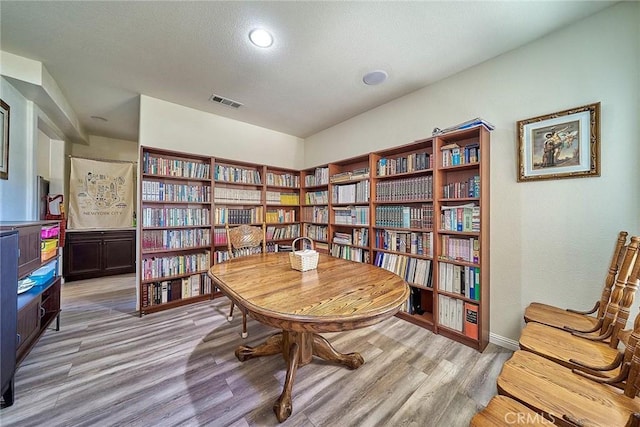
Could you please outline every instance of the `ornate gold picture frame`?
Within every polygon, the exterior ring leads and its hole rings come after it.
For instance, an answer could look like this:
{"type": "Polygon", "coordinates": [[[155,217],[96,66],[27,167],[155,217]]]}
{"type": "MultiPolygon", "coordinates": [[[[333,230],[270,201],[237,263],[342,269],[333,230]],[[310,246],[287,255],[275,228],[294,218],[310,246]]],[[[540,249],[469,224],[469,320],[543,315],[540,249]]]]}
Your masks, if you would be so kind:
{"type": "Polygon", "coordinates": [[[518,121],[517,125],[519,149],[518,154],[518,182],[537,180],[600,176],[600,102],[583,106],[546,115],[518,121]]]}
{"type": "Polygon", "coordinates": [[[9,159],[9,122],[10,106],[0,99],[0,120],[0,133],[2,136],[2,142],[0,145],[0,179],[8,180],[8,175],[9,169],[8,165],[9,159]]]}

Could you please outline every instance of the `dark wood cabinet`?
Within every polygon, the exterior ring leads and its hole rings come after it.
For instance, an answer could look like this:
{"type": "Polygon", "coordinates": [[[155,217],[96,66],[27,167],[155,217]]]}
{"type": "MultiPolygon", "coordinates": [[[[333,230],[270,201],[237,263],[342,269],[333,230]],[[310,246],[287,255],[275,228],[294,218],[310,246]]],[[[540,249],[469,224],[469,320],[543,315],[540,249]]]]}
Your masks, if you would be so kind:
{"type": "Polygon", "coordinates": [[[18,235],[17,231],[0,232],[0,307],[0,319],[2,327],[0,329],[0,390],[5,406],[13,405],[14,395],[14,376],[16,365],[17,327],[17,298],[18,276],[18,235]]]}
{"type": "Polygon", "coordinates": [[[9,406],[13,401],[13,377],[16,369],[26,357],[52,322],[56,320],[56,330],[59,330],[60,296],[61,279],[58,273],[57,263],[59,258],[56,239],[44,240],[41,237],[45,230],[60,224],[56,221],[34,221],[32,222],[0,222],[0,231],[2,238],[0,245],[1,260],[0,264],[2,295],[1,305],[2,333],[2,351],[1,355],[2,373],[2,394],[4,405],[9,406]],[[36,285],[18,295],[18,280],[29,276],[41,278],[36,285]],[[46,265],[47,274],[39,272],[35,276],[31,273],[46,265]],[[54,244],[50,250],[53,254],[49,256],[44,252],[49,243],[54,244]],[[14,243],[5,239],[5,233],[13,234],[14,243]],[[15,260],[12,268],[11,256],[15,260]]]}
{"type": "Polygon", "coordinates": [[[136,234],[135,230],[114,230],[110,231],[97,231],[67,232],[63,258],[63,275],[66,281],[79,280],[135,272],[135,263],[136,255],[135,244],[136,234]]]}

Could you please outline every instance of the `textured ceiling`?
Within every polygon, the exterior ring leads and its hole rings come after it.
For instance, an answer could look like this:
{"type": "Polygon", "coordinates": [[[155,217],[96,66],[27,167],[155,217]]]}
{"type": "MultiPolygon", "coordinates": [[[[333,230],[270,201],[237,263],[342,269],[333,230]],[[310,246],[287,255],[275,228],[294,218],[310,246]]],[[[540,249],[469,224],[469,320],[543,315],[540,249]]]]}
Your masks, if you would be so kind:
{"type": "Polygon", "coordinates": [[[304,138],[356,115],[534,40],[614,4],[609,1],[562,1],[340,2],[217,2],[157,1],[135,2],[35,2],[3,0],[0,4],[1,31],[0,47],[4,51],[42,62],[61,88],[89,134],[137,141],[139,93],[304,138]],[[271,31],[276,39],[271,49],[258,49],[248,42],[248,32],[255,27],[262,27],[271,31]],[[367,86],[362,83],[362,74],[374,69],[385,69],[390,78],[380,86],[367,86]],[[212,92],[245,104],[236,110],[207,101],[212,92]],[[106,123],[91,119],[92,115],[106,117],[106,123]]]}

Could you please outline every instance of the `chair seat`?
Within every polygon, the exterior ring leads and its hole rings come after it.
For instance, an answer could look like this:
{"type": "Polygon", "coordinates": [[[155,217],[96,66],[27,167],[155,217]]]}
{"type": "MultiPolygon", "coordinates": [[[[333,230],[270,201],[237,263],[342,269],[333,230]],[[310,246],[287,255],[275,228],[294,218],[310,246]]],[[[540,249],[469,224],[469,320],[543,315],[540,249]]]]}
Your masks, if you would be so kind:
{"type": "MultiPolygon", "coordinates": [[[[522,331],[519,342],[520,349],[537,354],[569,368],[576,367],[569,360],[574,359],[592,366],[606,366],[613,362],[619,352],[617,349],[609,347],[608,343],[587,340],[573,335],[569,332],[532,322],[527,324],[522,331]]],[[[614,376],[615,372],[603,374],[608,377],[614,376]]]]}
{"type": "Polygon", "coordinates": [[[548,426],[556,424],[546,419],[541,415],[535,412],[521,403],[505,396],[495,396],[490,401],[486,407],[472,418],[470,423],[470,427],[484,427],[507,426],[548,426]]]}
{"type": "Polygon", "coordinates": [[[538,411],[542,411],[557,422],[562,421],[564,415],[581,421],[583,426],[624,426],[632,413],[640,411],[640,400],[624,396],[619,389],[587,379],[558,364],[532,353],[520,350],[515,352],[511,358],[505,362],[497,382],[499,393],[517,400],[538,411]]]}
{"type": "Polygon", "coordinates": [[[589,316],[570,312],[564,309],[545,304],[533,302],[525,309],[524,318],[526,322],[535,322],[547,325],[552,327],[561,329],[566,326],[579,330],[591,330],[597,323],[599,319],[589,316]]]}

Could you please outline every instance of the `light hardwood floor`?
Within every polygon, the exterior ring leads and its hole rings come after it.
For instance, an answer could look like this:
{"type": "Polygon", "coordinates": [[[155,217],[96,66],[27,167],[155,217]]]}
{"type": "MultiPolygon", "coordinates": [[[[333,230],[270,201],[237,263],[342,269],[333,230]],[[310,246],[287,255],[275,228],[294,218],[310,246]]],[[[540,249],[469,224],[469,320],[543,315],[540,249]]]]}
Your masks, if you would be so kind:
{"type": "MultiPolygon", "coordinates": [[[[62,288],[61,331],[48,330],[17,371],[15,404],[0,411],[0,426],[278,426],[271,407],[282,390],[286,366],[281,357],[275,356],[239,362],[232,353],[241,342],[254,346],[276,331],[249,319],[249,339],[241,339],[241,315],[236,316],[231,324],[226,321],[229,300],[223,298],[139,317],[135,311],[135,279],[132,275],[66,283],[62,288]]],[[[466,426],[473,415],[496,394],[496,379],[504,362],[513,352],[491,344],[481,353],[394,317],[375,326],[348,332],[324,334],[339,352],[359,351],[363,356],[366,364],[354,371],[317,360],[297,371],[293,390],[293,414],[281,426],[466,426]]]]}

